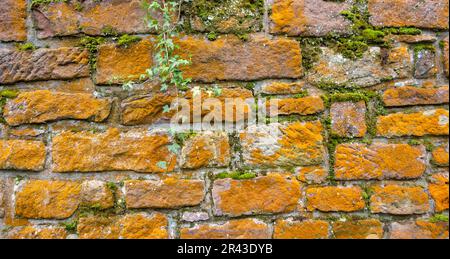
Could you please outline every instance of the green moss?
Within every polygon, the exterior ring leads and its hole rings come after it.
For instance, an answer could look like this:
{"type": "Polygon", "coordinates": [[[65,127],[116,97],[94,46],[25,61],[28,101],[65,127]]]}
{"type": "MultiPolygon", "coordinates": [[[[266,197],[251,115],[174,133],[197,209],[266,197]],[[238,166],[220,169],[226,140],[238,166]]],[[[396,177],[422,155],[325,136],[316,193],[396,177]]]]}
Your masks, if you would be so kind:
{"type": "Polygon", "coordinates": [[[247,171],[236,171],[234,172],[223,172],[216,175],[216,179],[220,179],[231,178],[235,180],[240,180],[251,179],[256,177],[256,173],[251,172],[247,171]]]}
{"type": "Polygon", "coordinates": [[[449,218],[448,215],[440,214],[436,214],[431,218],[428,220],[433,223],[442,222],[449,222],[449,218]]]}
{"type": "Polygon", "coordinates": [[[117,45],[120,47],[124,47],[127,48],[132,44],[141,41],[141,38],[137,36],[131,36],[127,34],[123,34],[125,35],[120,36],[117,41],[117,45]]]}
{"type": "Polygon", "coordinates": [[[32,43],[30,42],[26,42],[28,43],[18,44],[17,43],[16,48],[20,51],[32,51],[37,49],[37,47],[32,43]]]}
{"type": "Polygon", "coordinates": [[[322,53],[322,51],[320,47],[323,43],[324,42],[320,39],[312,38],[301,38],[300,41],[302,52],[302,65],[304,69],[308,70],[312,68],[316,62],[318,62],[322,53]]]}
{"type": "Polygon", "coordinates": [[[431,44],[416,44],[414,47],[414,52],[417,56],[417,52],[418,54],[419,52],[427,50],[432,52],[435,53],[436,51],[435,47],[431,44]]]}
{"type": "Polygon", "coordinates": [[[97,64],[97,56],[99,45],[100,45],[106,42],[106,40],[102,37],[95,37],[87,36],[82,38],[81,38],[78,44],[81,48],[87,49],[89,53],[89,62],[91,73],[95,72],[97,64]]]}
{"type": "Polygon", "coordinates": [[[6,106],[7,99],[12,99],[17,97],[19,93],[18,91],[14,90],[4,89],[6,90],[0,90],[0,123],[5,123],[5,119],[3,117],[3,111],[5,104],[6,106]]]}
{"type": "Polygon", "coordinates": [[[186,141],[191,138],[197,135],[197,133],[193,131],[189,131],[189,132],[176,133],[174,136],[175,141],[179,146],[183,146],[186,141]]]}
{"type": "Polygon", "coordinates": [[[113,193],[117,191],[118,190],[118,186],[113,182],[108,182],[106,185],[108,189],[110,189],[113,193]]]}
{"type": "Polygon", "coordinates": [[[67,232],[72,233],[76,233],[77,231],[78,222],[77,220],[73,220],[73,221],[61,223],[61,224],[65,229],[67,232]]]}
{"type": "Polygon", "coordinates": [[[209,32],[207,36],[208,40],[213,41],[217,39],[218,35],[214,32],[209,32]]]}
{"type": "Polygon", "coordinates": [[[303,90],[298,93],[294,95],[293,94],[293,98],[303,98],[308,96],[309,94],[307,90],[303,90]]]}
{"type": "Polygon", "coordinates": [[[40,5],[47,5],[53,3],[59,3],[63,2],[66,3],[70,1],[68,0],[32,0],[31,3],[31,8],[36,7],[40,5]]]}
{"type": "Polygon", "coordinates": [[[108,26],[104,26],[101,30],[101,34],[104,36],[116,36],[116,38],[119,34],[118,32],[114,27],[107,25],[108,26]]]}

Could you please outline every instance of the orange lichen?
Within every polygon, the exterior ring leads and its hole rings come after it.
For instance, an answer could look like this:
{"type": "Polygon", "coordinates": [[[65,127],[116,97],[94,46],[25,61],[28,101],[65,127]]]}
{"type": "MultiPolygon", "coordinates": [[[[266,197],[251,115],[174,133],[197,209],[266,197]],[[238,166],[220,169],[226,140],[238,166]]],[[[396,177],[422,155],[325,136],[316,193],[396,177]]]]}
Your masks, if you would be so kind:
{"type": "Polygon", "coordinates": [[[420,214],[428,212],[430,207],[429,208],[428,196],[422,187],[416,186],[403,186],[392,184],[384,186],[374,186],[373,189],[374,194],[370,197],[370,208],[372,213],[386,213],[399,215],[416,214],[420,214]]]}
{"type": "Polygon", "coordinates": [[[378,220],[374,219],[366,219],[368,220],[346,221],[345,222],[339,221],[335,222],[332,224],[334,236],[339,239],[381,239],[383,236],[383,227],[382,223],[378,220]]]}
{"type": "Polygon", "coordinates": [[[306,191],[307,205],[307,209],[310,211],[318,210],[327,212],[332,211],[340,211],[349,212],[361,210],[365,207],[365,203],[362,196],[363,193],[361,187],[335,187],[329,186],[327,187],[318,187],[308,188],[306,191]]]}
{"type": "Polygon", "coordinates": [[[328,238],[328,222],[324,221],[317,220],[297,221],[285,220],[281,219],[276,221],[274,228],[274,238],[283,239],[324,239],[328,238]]]}
{"type": "Polygon", "coordinates": [[[36,171],[42,170],[43,168],[46,156],[45,146],[43,142],[39,141],[23,140],[0,140],[0,168],[3,169],[31,170],[36,171]]]}
{"type": "Polygon", "coordinates": [[[448,174],[442,173],[438,174],[436,174],[432,176],[431,181],[429,184],[429,191],[431,196],[435,203],[435,211],[440,212],[444,211],[449,209],[449,178],[448,174]]]}
{"type": "Polygon", "coordinates": [[[288,115],[296,114],[299,115],[310,115],[315,114],[321,112],[325,109],[324,104],[322,98],[315,96],[307,96],[309,97],[299,98],[273,99],[268,100],[266,103],[266,109],[269,116],[288,115]]]}

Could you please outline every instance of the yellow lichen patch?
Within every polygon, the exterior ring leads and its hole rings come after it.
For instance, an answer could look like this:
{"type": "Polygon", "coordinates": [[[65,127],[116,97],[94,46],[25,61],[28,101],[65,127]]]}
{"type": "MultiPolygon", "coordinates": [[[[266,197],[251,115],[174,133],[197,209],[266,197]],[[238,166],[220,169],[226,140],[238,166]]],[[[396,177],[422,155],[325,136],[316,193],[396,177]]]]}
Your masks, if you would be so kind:
{"type": "Polygon", "coordinates": [[[385,186],[374,186],[373,189],[374,194],[370,197],[370,208],[372,213],[383,213],[399,215],[418,214],[422,214],[428,212],[430,207],[429,206],[428,195],[422,187],[416,186],[402,186],[394,184],[390,184],[385,186]]]}
{"type": "Polygon", "coordinates": [[[0,169],[6,169],[29,170],[38,171],[43,169],[46,156],[45,146],[43,142],[39,141],[21,140],[0,140],[0,169]]]}
{"type": "Polygon", "coordinates": [[[48,90],[36,90],[38,91],[23,92],[18,95],[18,97],[11,100],[6,104],[4,111],[4,117],[8,124],[15,125],[30,123],[40,123],[62,119],[72,119],[91,120],[97,122],[104,121],[109,115],[111,108],[111,101],[104,99],[98,99],[90,94],[80,93],[74,93],[52,92],[48,90]]]}
{"type": "Polygon", "coordinates": [[[449,230],[448,222],[440,222],[434,223],[424,220],[419,219],[414,222],[396,222],[392,224],[390,236],[391,239],[449,239],[449,230]]]}
{"type": "Polygon", "coordinates": [[[204,167],[223,167],[228,165],[231,159],[230,154],[230,146],[227,134],[218,132],[204,132],[206,133],[199,134],[191,138],[187,142],[183,147],[182,152],[183,161],[182,162],[182,167],[187,168],[194,169],[204,167]]]}
{"type": "Polygon", "coordinates": [[[447,147],[439,147],[433,150],[432,154],[432,158],[434,163],[440,166],[448,166],[449,164],[449,159],[448,144],[447,147]]]}
{"type": "Polygon", "coordinates": [[[383,236],[383,227],[382,223],[378,220],[374,219],[366,219],[368,220],[346,221],[338,221],[333,223],[332,225],[334,236],[339,239],[381,239],[383,236]]]}
{"type": "Polygon", "coordinates": [[[37,219],[62,219],[70,217],[75,211],[78,208],[81,188],[80,183],[72,181],[61,181],[39,180],[31,180],[26,182],[22,188],[16,192],[15,211],[16,215],[26,218],[37,219]]]}
{"type": "Polygon", "coordinates": [[[318,187],[308,188],[306,191],[307,205],[307,209],[310,211],[318,210],[327,212],[334,211],[340,211],[349,212],[361,210],[365,207],[365,203],[362,196],[363,193],[361,187],[335,187],[329,186],[327,187],[318,187]]]}
{"type": "Polygon", "coordinates": [[[270,233],[268,225],[261,221],[254,219],[241,219],[239,220],[233,220],[226,222],[222,224],[204,224],[195,226],[191,228],[182,228],[180,232],[180,238],[183,239],[266,239],[270,238],[270,233]]]}
{"type": "Polygon", "coordinates": [[[296,207],[301,195],[300,190],[300,183],[294,179],[289,179],[287,175],[273,173],[268,175],[246,180],[237,180],[227,179],[215,180],[212,191],[216,215],[228,215],[235,216],[253,214],[262,214],[288,212],[293,211],[296,207]]]}
{"type": "Polygon", "coordinates": [[[298,98],[272,99],[268,100],[266,103],[266,108],[268,116],[289,115],[294,115],[292,114],[301,115],[310,115],[318,113],[323,111],[325,107],[322,98],[315,96],[308,96],[310,97],[298,98]]]}
{"type": "Polygon", "coordinates": [[[39,227],[27,226],[18,229],[14,229],[7,234],[8,238],[13,239],[64,239],[67,237],[67,233],[65,229],[60,227],[38,228],[39,227]]]}
{"type": "Polygon", "coordinates": [[[62,132],[53,138],[53,147],[52,152],[54,172],[67,172],[78,171],[83,172],[116,170],[120,171],[127,170],[131,170],[139,172],[168,172],[174,170],[176,163],[176,156],[167,149],[171,141],[168,135],[162,134],[151,134],[144,130],[121,132],[116,128],[111,128],[104,133],[93,133],[85,131],[76,133],[67,131],[62,132]]]}
{"type": "Polygon", "coordinates": [[[128,208],[173,208],[187,206],[194,206],[200,204],[204,198],[205,187],[203,181],[197,180],[186,180],[170,177],[160,181],[148,181],[134,180],[125,182],[125,193],[126,203],[128,208]]]}
{"type": "Polygon", "coordinates": [[[18,128],[10,128],[9,130],[9,134],[13,136],[20,137],[36,137],[44,133],[44,130],[36,128],[28,127],[20,127],[18,128]]]}
{"type": "Polygon", "coordinates": [[[316,220],[297,221],[287,220],[281,219],[276,221],[274,228],[274,238],[277,239],[324,239],[328,238],[328,224],[326,221],[316,220]]]}
{"type": "Polygon", "coordinates": [[[370,179],[408,179],[420,177],[426,170],[425,157],[425,148],[422,146],[413,146],[406,144],[386,144],[378,143],[368,146],[364,144],[355,144],[344,144],[338,145],[336,149],[335,170],[336,179],[343,180],[370,179]]]}
{"type": "Polygon", "coordinates": [[[413,136],[436,135],[449,135],[449,110],[441,109],[427,111],[405,114],[407,113],[396,113],[379,117],[377,123],[377,132],[379,136],[393,137],[394,136],[413,136]]]}
{"type": "Polygon", "coordinates": [[[305,83],[303,82],[288,83],[282,82],[271,82],[273,83],[265,84],[262,88],[262,92],[266,94],[294,94],[301,93],[304,89],[305,83]]]}
{"type": "Polygon", "coordinates": [[[78,234],[80,239],[118,239],[120,236],[120,226],[117,222],[117,218],[113,216],[106,217],[96,216],[90,216],[86,217],[81,217],[78,224],[77,229],[78,234]]]}
{"type": "Polygon", "coordinates": [[[383,100],[386,106],[402,106],[413,105],[436,104],[449,103],[449,86],[444,86],[437,88],[421,88],[410,86],[403,86],[405,87],[392,88],[385,91],[383,95],[383,100]]]}
{"type": "Polygon", "coordinates": [[[135,125],[148,123],[149,124],[163,120],[169,120],[174,115],[174,111],[165,112],[164,108],[167,104],[169,107],[176,97],[170,94],[158,93],[154,95],[149,97],[133,97],[121,103],[122,113],[122,123],[126,125],[135,125]]]}
{"type": "Polygon", "coordinates": [[[435,211],[439,212],[444,211],[449,209],[449,178],[448,173],[440,173],[432,176],[429,185],[429,191],[431,196],[435,203],[435,211]]]}
{"type": "Polygon", "coordinates": [[[25,41],[27,38],[27,30],[26,26],[27,10],[27,0],[3,0],[0,9],[0,41],[25,41]]]}
{"type": "Polygon", "coordinates": [[[144,213],[139,213],[137,214],[130,214],[123,217],[120,221],[121,229],[120,233],[120,237],[126,239],[168,239],[168,221],[165,215],[160,213],[156,213],[150,216],[144,213]]]}
{"type": "Polygon", "coordinates": [[[274,25],[272,29],[273,31],[286,33],[290,31],[294,28],[299,31],[304,31],[307,24],[307,19],[304,15],[304,1],[284,0],[278,0],[273,4],[272,9],[271,20],[273,21],[274,25]]]}

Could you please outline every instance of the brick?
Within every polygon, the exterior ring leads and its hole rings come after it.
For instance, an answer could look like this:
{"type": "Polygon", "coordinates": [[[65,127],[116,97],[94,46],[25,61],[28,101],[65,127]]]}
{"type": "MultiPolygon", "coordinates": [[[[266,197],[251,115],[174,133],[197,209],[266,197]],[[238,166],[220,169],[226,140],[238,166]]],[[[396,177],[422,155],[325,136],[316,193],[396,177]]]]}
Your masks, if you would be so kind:
{"type": "Polygon", "coordinates": [[[231,160],[230,149],[230,144],[228,139],[228,135],[224,132],[210,132],[203,132],[194,136],[187,140],[183,146],[181,153],[182,155],[182,168],[196,169],[203,167],[224,167],[228,166],[231,160]]]}
{"type": "Polygon", "coordinates": [[[5,210],[6,196],[6,185],[5,181],[4,181],[0,179],[0,218],[3,218],[4,216],[5,210]]]}
{"type": "Polygon", "coordinates": [[[42,227],[27,226],[23,227],[16,228],[8,232],[7,237],[10,239],[66,239],[68,234],[64,228],[60,227],[42,227]]]}
{"type": "Polygon", "coordinates": [[[271,82],[269,83],[265,83],[265,84],[261,86],[261,92],[265,94],[295,94],[302,93],[305,89],[305,83],[303,82],[285,83],[287,82],[271,82]]]}
{"type": "Polygon", "coordinates": [[[351,23],[342,16],[341,12],[350,8],[351,6],[351,1],[341,1],[337,2],[310,0],[275,0],[272,6],[271,13],[271,33],[280,34],[286,34],[290,36],[325,36],[331,33],[341,35],[351,33],[351,28],[350,27],[351,23]]]}
{"type": "Polygon", "coordinates": [[[324,159],[324,155],[323,138],[322,133],[323,129],[322,124],[317,120],[312,122],[296,122],[285,124],[274,123],[266,125],[250,125],[245,132],[240,132],[240,137],[242,148],[242,153],[246,166],[270,167],[285,166],[297,166],[316,165],[321,163],[324,159]]]}
{"type": "Polygon", "coordinates": [[[265,223],[259,220],[247,218],[247,219],[232,220],[222,223],[213,223],[197,225],[193,227],[189,228],[182,228],[180,231],[180,238],[183,239],[270,239],[270,233],[269,226],[265,223]]]}
{"type": "Polygon", "coordinates": [[[27,14],[27,4],[26,0],[2,0],[2,4],[0,6],[0,41],[25,41],[27,38],[26,20],[27,14]]]}
{"type": "Polygon", "coordinates": [[[36,90],[38,91],[23,92],[19,94],[17,98],[11,99],[6,105],[4,109],[4,117],[9,125],[17,125],[31,123],[40,123],[63,119],[72,119],[89,120],[97,122],[103,121],[109,116],[111,108],[111,101],[106,99],[96,99],[92,94],[78,93],[72,93],[52,92],[48,90],[36,90]]]}
{"type": "Polygon", "coordinates": [[[432,152],[432,163],[438,166],[448,166],[449,164],[449,145],[448,143],[443,146],[436,147],[432,152]]]}
{"type": "Polygon", "coordinates": [[[83,239],[168,239],[168,219],[164,214],[158,213],[149,214],[147,213],[137,213],[135,214],[129,214],[122,216],[108,216],[110,217],[92,216],[84,217],[80,218],[77,229],[80,238],[83,239]]]}
{"type": "Polygon", "coordinates": [[[448,0],[431,0],[427,1],[417,0],[396,0],[392,1],[376,0],[368,0],[368,7],[370,15],[370,23],[375,26],[386,27],[403,27],[407,26],[434,29],[448,29],[449,9],[449,4],[448,0]]]}
{"type": "Polygon", "coordinates": [[[262,29],[262,24],[264,9],[264,4],[263,0],[251,0],[250,2],[246,0],[226,0],[224,1],[193,1],[184,4],[184,13],[191,30],[202,32],[236,33],[241,33],[259,31],[262,29]]]}
{"type": "Polygon", "coordinates": [[[402,186],[394,184],[389,184],[385,186],[377,186],[373,187],[373,194],[370,199],[370,209],[372,213],[382,213],[398,215],[421,214],[428,212],[429,208],[428,195],[422,187],[416,186],[402,186]]]}
{"type": "Polygon", "coordinates": [[[442,42],[443,47],[442,50],[442,57],[444,65],[444,72],[448,78],[449,76],[449,37],[447,36],[442,42]]]}
{"type": "Polygon", "coordinates": [[[43,38],[74,35],[81,33],[92,35],[103,35],[105,32],[110,31],[120,34],[132,34],[149,32],[148,28],[143,18],[145,15],[145,11],[141,6],[140,0],[105,0],[101,1],[90,0],[75,3],[65,2],[44,4],[35,6],[32,11],[38,38],[43,38]]]}
{"type": "Polygon", "coordinates": [[[226,215],[235,216],[257,214],[263,214],[289,212],[295,210],[298,202],[301,196],[300,189],[300,185],[298,181],[294,179],[289,179],[287,175],[273,173],[266,176],[257,177],[253,179],[243,180],[222,179],[214,181],[212,191],[212,195],[214,202],[214,211],[215,215],[226,215]]]}
{"type": "Polygon", "coordinates": [[[397,136],[414,136],[437,135],[449,135],[449,114],[448,110],[442,109],[437,109],[435,110],[429,110],[420,112],[410,113],[409,114],[400,112],[378,117],[377,124],[377,134],[380,136],[392,137],[397,136]]]}
{"type": "Polygon", "coordinates": [[[378,220],[374,219],[366,219],[368,220],[344,221],[346,222],[338,221],[333,223],[332,227],[334,235],[337,239],[381,239],[383,236],[383,227],[382,223],[378,220]]]}
{"type": "Polygon", "coordinates": [[[405,86],[403,87],[391,88],[387,90],[383,93],[383,100],[386,106],[393,107],[398,106],[421,105],[443,104],[449,102],[449,86],[443,86],[436,88],[421,88],[410,86],[405,86]]]}
{"type": "Polygon", "coordinates": [[[4,49],[0,49],[0,60],[3,60],[0,64],[0,84],[8,84],[23,81],[48,80],[67,79],[85,77],[89,76],[88,52],[79,48],[62,47],[54,49],[41,48],[34,51],[24,51],[4,49]]]}
{"type": "Polygon", "coordinates": [[[132,125],[149,124],[161,122],[169,122],[174,115],[172,112],[165,112],[164,107],[169,106],[169,108],[174,100],[175,102],[176,96],[169,93],[156,93],[143,96],[134,96],[127,99],[121,102],[121,119],[122,124],[127,125],[132,125]]]}
{"type": "Polygon", "coordinates": [[[345,187],[339,186],[337,187],[329,186],[327,187],[314,187],[306,189],[307,206],[307,210],[312,211],[317,210],[327,212],[337,211],[348,212],[356,211],[364,209],[365,205],[362,195],[362,189],[358,187],[345,187]]]}
{"type": "Polygon", "coordinates": [[[366,180],[375,179],[412,179],[421,177],[424,173],[426,169],[426,154],[424,146],[413,146],[406,144],[390,144],[376,143],[369,146],[362,144],[351,143],[338,145],[336,149],[335,170],[335,177],[339,180],[358,180],[362,179],[366,180]]]}
{"type": "Polygon", "coordinates": [[[415,62],[414,69],[415,67],[414,76],[416,78],[422,79],[429,78],[435,76],[438,72],[438,68],[436,62],[436,54],[434,50],[423,49],[415,52],[415,62]]]}
{"type": "Polygon", "coordinates": [[[8,170],[12,169],[19,170],[25,170],[38,171],[43,170],[46,156],[45,144],[40,141],[20,140],[0,140],[0,169],[8,170]]]}
{"type": "Polygon", "coordinates": [[[137,180],[125,182],[125,196],[127,207],[135,209],[138,208],[171,208],[193,206],[200,204],[203,200],[205,195],[205,186],[203,181],[199,180],[185,180],[173,178],[169,178],[159,181],[145,181],[137,180]]]}
{"type": "Polygon", "coordinates": [[[449,176],[448,172],[446,173],[440,173],[432,175],[429,185],[429,192],[435,204],[435,211],[437,212],[441,212],[449,209],[449,176]]]}
{"type": "Polygon", "coordinates": [[[322,98],[315,96],[310,96],[302,98],[293,98],[275,99],[271,99],[266,102],[266,110],[269,116],[272,117],[282,115],[312,115],[324,111],[325,107],[322,98]]]}
{"type": "Polygon", "coordinates": [[[434,223],[423,220],[418,220],[414,222],[396,222],[392,223],[391,230],[392,228],[390,238],[393,239],[448,239],[449,235],[448,228],[449,230],[448,222],[440,222],[434,223]]]}
{"type": "Polygon", "coordinates": [[[9,133],[10,136],[30,138],[38,137],[44,134],[45,133],[45,129],[40,127],[35,128],[35,127],[30,125],[26,125],[24,126],[10,128],[9,133]]]}
{"type": "Polygon", "coordinates": [[[152,43],[148,40],[143,40],[134,44],[132,44],[126,48],[117,46],[116,44],[105,44],[100,46],[98,50],[97,68],[95,78],[96,84],[119,84],[133,80],[139,79],[142,74],[145,74],[146,70],[152,67],[153,63],[152,56],[152,43]]]}
{"type": "Polygon", "coordinates": [[[328,176],[329,175],[327,170],[323,167],[319,166],[312,166],[308,167],[303,167],[298,170],[298,172],[297,179],[302,182],[309,183],[315,183],[317,184],[322,183],[326,181],[328,176]]]}
{"type": "Polygon", "coordinates": [[[176,156],[167,149],[171,142],[170,137],[163,133],[150,133],[144,130],[138,130],[125,132],[121,132],[116,128],[111,128],[103,133],[93,133],[85,131],[79,132],[75,132],[65,131],[53,137],[52,147],[53,167],[53,172],[88,172],[111,171],[131,171],[153,173],[173,171],[177,161],[176,156]]]}
{"type": "Polygon", "coordinates": [[[72,181],[34,180],[29,180],[16,192],[15,209],[16,215],[26,218],[35,219],[62,219],[70,217],[76,210],[79,204],[81,187],[80,183],[72,181]]]}
{"type": "Polygon", "coordinates": [[[366,121],[366,105],[364,101],[361,101],[356,103],[352,102],[341,102],[333,103],[330,108],[331,120],[331,125],[332,133],[341,137],[362,137],[366,134],[367,130],[366,121]]]}
{"type": "Polygon", "coordinates": [[[81,205],[89,207],[93,207],[105,209],[114,207],[114,195],[112,191],[105,182],[97,180],[90,180],[88,181],[84,181],[81,186],[81,205]]]}
{"type": "Polygon", "coordinates": [[[190,59],[192,63],[187,67],[183,68],[184,76],[200,82],[209,82],[231,80],[247,81],[271,78],[275,79],[280,78],[298,78],[302,76],[301,60],[302,61],[300,46],[298,42],[294,40],[281,38],[269,39],[262,36],[250,36],[249,41],[243,41],[234,36],[229,35],[222,37],[215,41],[209,41],[203,38],[195,37],[185,37],[178,42],[181,50],[183,50],[182,57],[190,59]]]}
{"type": "Polygon", "coordinates": [[[327,221],[315,220],[295,221],[290,219],[284,220],[285,219],[280,219],[275,222],[274,228],[274,233],[273,237],[276,239],[328,239],[328,225],[327,221]]]}

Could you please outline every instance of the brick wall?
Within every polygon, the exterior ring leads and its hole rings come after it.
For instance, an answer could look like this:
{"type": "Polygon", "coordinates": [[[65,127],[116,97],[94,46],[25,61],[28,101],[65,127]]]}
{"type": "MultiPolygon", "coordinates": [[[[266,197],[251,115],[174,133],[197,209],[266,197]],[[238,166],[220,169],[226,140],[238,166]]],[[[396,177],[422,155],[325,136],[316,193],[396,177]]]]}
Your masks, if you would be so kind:
{"type": "MultiPolygon", "coordinates": [[[[130,90],[123,90],[120,85],[155,64],[154,55],[155,32],[147,29],[139,0],[62,1],[0,0],[0,192],[0,238],[345,238],[448,238],[449,75],[448,46],[448,0],[366,1],[279,0],[189,1],[182,6],[184,34],[175,41],[180,45],[179,54],[192,59],[192,65],[183,68],[185,77],[192,78],[194,86],[204,89],[220,87],[219,106],[224,106],[226,97],[252,99],[257,110],[264,110],[275,100],[277,111],[257,118],[264,125],[249,125],[234,130],[180,131],[174,133],[167,127],[171,115],[163,109],[177,96],[171,91],[161,92],[156,82],[145,82],[130,90]],[[140,40],[122,46],[117,42],[124,34],[140,36],[140,40]],[[182,148],[176,153],[169,147],[177,142],[182,148]]],[[[194,103],[191,90],[182,95],[194,103]]],[[[204,108],[199,117],[216,112],[204,108]]]]}

